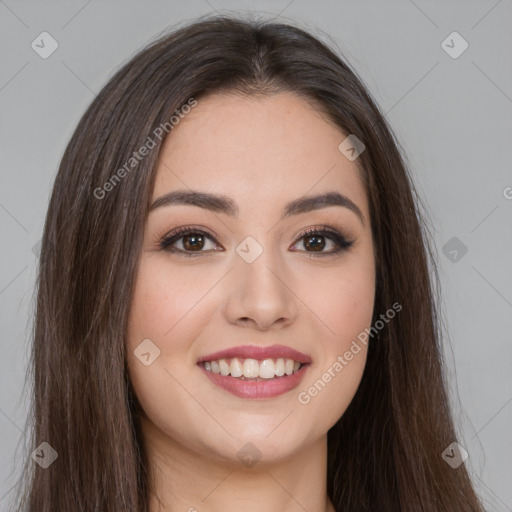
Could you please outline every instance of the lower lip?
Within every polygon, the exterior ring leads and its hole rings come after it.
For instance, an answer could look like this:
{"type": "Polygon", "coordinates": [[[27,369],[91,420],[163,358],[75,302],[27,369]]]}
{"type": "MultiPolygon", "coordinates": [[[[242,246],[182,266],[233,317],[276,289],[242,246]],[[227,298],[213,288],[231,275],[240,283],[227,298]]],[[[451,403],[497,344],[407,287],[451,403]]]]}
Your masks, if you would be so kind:
{"type": "Polygon", "coordinates": [[[309,364],[304,364],[299,370],[291,375],[286,375],[267,380],[255,381],[242,380],[229,376],[225,376],[206,370],[201,364],[199,367],[213,383],[234,395],[241,398],[252,399],[259,399],[272,398],[283,394],[297,387],[304,376],[309,364]]]}

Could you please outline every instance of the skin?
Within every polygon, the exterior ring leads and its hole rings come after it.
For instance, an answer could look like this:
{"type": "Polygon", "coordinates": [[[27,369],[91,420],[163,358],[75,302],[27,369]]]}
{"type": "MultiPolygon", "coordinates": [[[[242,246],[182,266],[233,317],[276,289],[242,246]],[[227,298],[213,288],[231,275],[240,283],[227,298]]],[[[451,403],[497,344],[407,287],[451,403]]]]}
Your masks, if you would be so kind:
{"type": "MultiPolygon", "coordinates": [[[[337,148],[346,135],[303,99],[291,93],[252,97],[225,93],[206,97],[177,125],[167,139],[160,158],[152,200],[172,191],[192,189],[229,196],[241,209],[238,218],[190,205],[171,205],[155,209],[149,215],[129,320],[127,349],[130,378],[144,412],[142,424],[153,480],[151,511],[257,512],[334,511],[326,492],[327,432],[345,412],[359,385],[366,362],[367,349],[365,345],[341,371],[306,405],[298,402],[298,393],[308,390],[371,323],[375,289],[375,261],[367,198],[356,162],[349,161],[337,148]],[[309,355],[313,361],[298,387],[276,398],[256,400],[238,398],[212,383],[197,365],[198,358],[226,348],[250,344],[265,346],[283,344],[309,355]],[[336,191],[350,198],[362,211],[364,223],[348,208],[335,205],[279,220],[285,204],[302,196],[336,191]],[[205,238],[201,254],[192,257],[160,249],[159,242],[172,229],[189,225],[211,232],[219,242],[205,238]],[[354,245],[338,254],[317,256],[301,235],[306,228],[327,226],[345,233],[354,245]],[[250,265],[235,252],[238,245],[250,235],[263,247],[263,253],[250,265]],[[147,367],[133,353],[143,339],[149,339],[160,349],[160,356],[147,367]],[[261,452],[261,459],[250,468],[241,462],[236,453],[249,441],[261,452]]],[[[173,244],[176,248],[192,252],[183,237],[173,244]]],[[[324,237],[324,254],[335,248],[335,242],[324,237]]]]}

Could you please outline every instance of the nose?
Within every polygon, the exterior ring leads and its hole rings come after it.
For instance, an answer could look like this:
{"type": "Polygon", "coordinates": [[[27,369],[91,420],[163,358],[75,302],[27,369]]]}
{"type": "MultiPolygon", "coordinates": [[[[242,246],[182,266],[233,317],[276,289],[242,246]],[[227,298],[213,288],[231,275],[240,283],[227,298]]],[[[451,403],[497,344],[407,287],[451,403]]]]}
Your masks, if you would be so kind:
{"type": "Polygon", "coordinates": [[[245,327],[252,327],[258,330],[265,331],[277,326],[284,327],[291,324],[295,321],[298,310],[297,298],[293,291],[293,280],[290,274],[270,250],[265,249],[259,257],[250,264],[236,254],[233,270],[230,274],[230,279],[226,286],[229,295],[225,308],[225,316],[230,323],[245,327]]]}

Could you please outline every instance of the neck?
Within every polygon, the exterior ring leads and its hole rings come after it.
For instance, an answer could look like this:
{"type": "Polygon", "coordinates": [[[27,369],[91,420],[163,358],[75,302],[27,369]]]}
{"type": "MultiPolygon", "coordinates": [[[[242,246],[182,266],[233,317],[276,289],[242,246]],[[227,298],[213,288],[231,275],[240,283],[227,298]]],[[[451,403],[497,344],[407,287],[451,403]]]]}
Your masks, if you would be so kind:
{"type": "Polygon", "coordinates": [[[246,467],[238,460],[220,460],[213,455],[209,457],[185,447],[164,434],[145,418],[142,422],[151,478],[151,489],[150,512],[230,512],[234,511],[253,512],[291,512],[308,510],[336,512],[328,499],[326,491],[327,461],[327,435],[281,460],[268,462],[259,461],[251,467],[246,467]]]}

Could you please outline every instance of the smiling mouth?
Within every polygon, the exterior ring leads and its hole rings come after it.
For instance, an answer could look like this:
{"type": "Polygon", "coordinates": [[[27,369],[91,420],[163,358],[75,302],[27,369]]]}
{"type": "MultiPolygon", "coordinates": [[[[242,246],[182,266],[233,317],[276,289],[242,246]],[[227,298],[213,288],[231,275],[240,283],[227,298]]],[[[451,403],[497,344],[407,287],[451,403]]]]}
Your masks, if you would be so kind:
{"type": "Polygon", "coordinates": [[[241,380],[259,382],[292,375],[300,370],[304,364],[289,358],[264,359],[260,360],[248,358],[233,358],[208,361],[198,363],[207,371],[224,376],[229,376],[241,380]]]}

